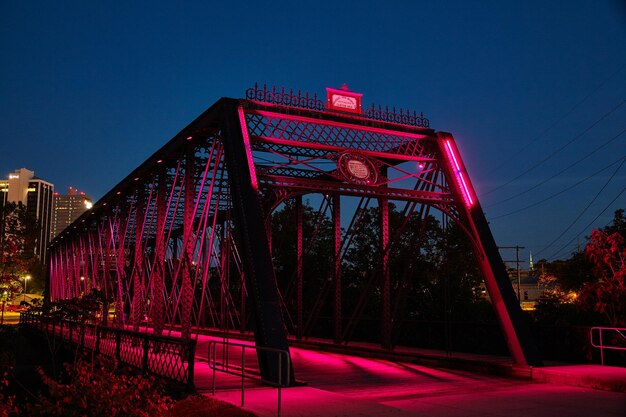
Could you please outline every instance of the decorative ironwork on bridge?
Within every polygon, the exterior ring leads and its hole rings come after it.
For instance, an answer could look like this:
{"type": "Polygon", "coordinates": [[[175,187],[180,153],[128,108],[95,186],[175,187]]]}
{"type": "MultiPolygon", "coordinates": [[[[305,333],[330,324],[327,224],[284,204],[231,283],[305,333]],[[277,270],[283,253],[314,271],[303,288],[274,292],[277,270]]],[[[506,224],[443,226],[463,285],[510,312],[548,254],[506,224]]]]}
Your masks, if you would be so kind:
{"type": "MultiPolygon", "coordinates": [[[[315,94],[311,95],[307,92],[298,91],[294,92],[293,89],[277,88],[273,85],[270,89],[264,84],[262,88],[257,85],[246,90],[246,99],[248,100],[275,104],[281,106],[300,108],[310,110],[322,111],[326,110],[326,106],[322,100],[315,94]]],[[[397,110],[393,106],[391,109],[387,106],[383,107],[372,104],[371,107],[365,109],[363,116],[369,119],[378,121],[389,122],[411,126],[430,128],[430,121],[421,113],[401,108],[397,110]]]]}
{"type": "MultiPolygon", "coordinates": [[[[331,90],[340,97],[333,111],[316,96],[256,86],[246,91],[246,99],[222,98],[140,165],[50,244],[49,297],[53,300],[77,296],[97,287],[114,300],[114,326],[149,327],[157,336],[174,327],[187,339],[197,327],[254,332],[256,345],[286,351],[289,332],[299,339],[317,334],[323,310],[332,315],[325,326],[336,343],[348,342],[373,293],[380,294],[375,309],[380,316],[380,342],[385,349],[392,346],[394,318],[405,287],[391,280],[390,263],[410,217],[423,223],[432,208],[454,220],[469,237],[511,353],[519,364],[538,364],[539,359],[496,246],[452,135],[432,130],[422,114],[372,108],[361,112],[360,95],[346,90],[331,90]],[[344,303],[343,262],[369,207],[378,207],[380,256],[366,277],[365,289],[352,306],[344,303]],[[320,203],[319,217],[329,217],[332,228],[332,260],[330,270],[314,284],[305,280],[303,257],[319,231],[307,235],[303,228],[303,195],[314,194],[320,203]],[[282,248],[271,243],[271,217],[274,209],[288,203],[295,207],[296,253],[295,269],[289,282],[277,282],[273,258],[282,248]],[[404,205],[401,227],[390,230],[389,209],[391,201],[404,205]],[[341,219],[350,208],[353,216],[343,231],[341,219]],[[343,203],[352,197],[358,204],[343,203]]],[[[265,380],[278,381],[275,356],[259,351],[259,364],[265,380]]]]}

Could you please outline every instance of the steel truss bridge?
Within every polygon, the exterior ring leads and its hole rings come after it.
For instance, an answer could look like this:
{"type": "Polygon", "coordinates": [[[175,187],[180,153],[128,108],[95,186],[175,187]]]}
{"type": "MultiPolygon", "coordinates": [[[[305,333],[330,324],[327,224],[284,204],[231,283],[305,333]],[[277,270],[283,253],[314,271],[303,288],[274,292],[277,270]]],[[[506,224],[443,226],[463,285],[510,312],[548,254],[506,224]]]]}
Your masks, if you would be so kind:
{"type": "MultiPolygon", "coordinates": [[[[332,304],[332,335],[336,344],[348,340],[354,320],[368,299],[362,296],[353,311],[342,309],[342,261],[366,206],[373,201],[378,208],[380,256],[368,280],[380,290],[381,345],[390,348],[393,328],[392,283],[389,264],[397,235],[389,232],[389,201],[403,203],[406,218],[416,212],[423,220],[432,208],[443,213],[467,233],[513,360],[520,365],[540,365],[540,360],[494,240],[452,135],[430,129],[428,120],[420,114],[373,106],[365,110],[342,111],[311,95],[256,86],[247,91],[245,99],[221,98],[118,184],[50,244],[48,294],[51,301],[76,297],[96,287],[115,300],[114,325],[137,330],[147,320],[155,336],[175,327],[185,339],[197,328],[253,330],[257,346],[288,351],[288,333],[299,339],[307,336],[325,298],[332,304]],[[313,236],[303,236],[303,197],[308,194],[316,194],[330,214],[334,255],[323,287],[309,288],[303,278],[303,257],[313,236]],[[282,249],[271,245],[271,213],[287,201],[296,209],[296,267],[288,289],[278,286],[272,254],[282,249]],[[359,201],[349,226],[342,231],[342,201],[351,196],[359,201]],[[286,298],[295,311],[287,316],[286,298]]],[[[265,380],[278,380],[273,357],[259,353],[260,370],[265,380]]]]}

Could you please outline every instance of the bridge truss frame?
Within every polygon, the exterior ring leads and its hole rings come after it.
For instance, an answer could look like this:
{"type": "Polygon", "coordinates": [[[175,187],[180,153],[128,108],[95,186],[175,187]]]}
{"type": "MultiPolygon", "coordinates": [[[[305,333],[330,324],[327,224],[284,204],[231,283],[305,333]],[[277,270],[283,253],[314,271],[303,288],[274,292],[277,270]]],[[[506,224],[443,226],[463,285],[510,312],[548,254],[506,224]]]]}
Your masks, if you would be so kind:
{"type": "MultiPolygon", "coordinates": [[[[382,291],[381,346],[390,349],[393,318],[388,256],[396,238],[389,232],[389,201],[401,201],[424,218],[431,207],[446,214],[468,235],[511,354],[518,365],[537,365],[541,362],[496,245],[452,135],[430,129],[424,116],[373,108],[360,115],[329,111],[318,98],[258,88],[248,90],[246,99],[220,99],[111,190],[88,211],[50,243],[48,293],[51,301],[76,297],[96,287],[115,300],[115,324],[139,330],[142,323],[148,323],[156,335],[174,327],[187,339],[196,328],[249,329],[247,317],[252,316],[256,346],[288,350],[283,296],[277,284],[272,258],[270,213],[287,200],[295,201],[297,229],[297,267],[294,273],[293,292],[297,309],[291,330],[298,339],[304,338],[319,302],[308,317],[303,310],[303,256],[305,245],[302,229],[302,195],[319,193],[331,213],[334,241],[334,267],[323,291],[332,295],[334,342],[343,344],[350,336],[355,318],[367,299],[362,297],[346,323],[342,309],[342,259],[349,244],[351,227],[360,212],[358,208],[347,231],[342,232],[341,196],[355,196],[364,201],[376,200],[379,208],[381,258],[374,278],[382,291]]],[[[279,380],[273,365],[277,359],[259,352],[259,363],[264,380],[279,380]]]]}

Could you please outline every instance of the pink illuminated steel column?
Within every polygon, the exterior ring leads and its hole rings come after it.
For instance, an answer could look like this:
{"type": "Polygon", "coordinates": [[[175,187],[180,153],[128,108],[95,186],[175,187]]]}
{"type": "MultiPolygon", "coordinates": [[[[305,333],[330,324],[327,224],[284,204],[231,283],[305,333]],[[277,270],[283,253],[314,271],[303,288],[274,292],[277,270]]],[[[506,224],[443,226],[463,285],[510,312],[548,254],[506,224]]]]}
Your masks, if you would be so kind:
{"type": "Polygon", "coordinates": [[[191,316],[193,300],[193,292],[191,268],[194,244],[193,239],[193,227],[195,196],[195,168],[194,147],[188,147],[186,154],[186,159],[184,183],[184,206],[183,243],[181,265],[182,272],[181,293],[182,302],[181,311],[181,336],[184,338],[190,338],[191,334],[191,316]]]}
{"type": "Polygon", "coordinates": [[[56,272],[57,280],[58,281],[57,288],[59,292],[57,296],[61,299],[64,299],[68,297],[67,282],[67,260],[65,255],[66,251],[65,248],[68,242],[64,242],[59,245],[58,254],[57,260],[58,264],[56,272]]]}
{"type": "Polygon", "coordinates": [[[297,315],[296,339],[301,340],[303,336],[303,229],[303,213],[302,196],[300,195],[295,198],[296,202],[297,251],[297,272],[296,279],[297,315]]]}
{"type": "Polygon", "coordinates": [[[341,285],[342,281],[341,276],[341,224],[340,201],[340,194],[332,195],[334,233],[334,269],[333,273],[334,285],[334,343],[338,344],[342,343],[342,304],[341,285]]]}
{"type": "Polygon", "coordinates": [[[84,232],[79,235],[80,262],[79,267],[79,283],[81,287],[81,292],[83,295],[88,294],[91,288],[90,284],[89,263],[90,265],[89,252],[89,241],[87,232],[84,232]]]}
{"type": "Polygon", "coordinates": [[[103,325],[108,325],[108,319],[109,301],[113,295],[111,293],[112,288],[111,269],[111,263],[112,253],[111,249],[112,243],[112,232],[110,226],[110,219],[107,217],[101,225],[101,234],[104,228],[103,240],[104,238],[103,247],[103,254],[104,258],[103,263],[103,270],[102,277],[107,303],[103,308],[103,325]]]}
{"type": "Polygon", "coordinates": [[[527,322],[523,315],[517,298],[514,292],[505,267],[487,221],[474,191],[468,175],[451,133],[437,132],[440,155],[448,163],[442,163],[450,188],[459,204],[457,205],[466,221],[477,262],[482,272],[488,292],[511,354],[518,365],[541,366],[542,362],[527,322]]]}
{"type": "Polygon", "coordinates": [[[134,233],[135,235],[132,282],[133,280],[133,295],[131,309],[131,323],[135,331],[137,331],[145,313],[145,303],[143,267],[143,233],[145,213],[144,212],[143,190],[138,190],[136,196],[134,233]]]}
{"type": "Polygon", "coordinates": [[[117,245],[116,250],[116,278],[117,284],[115,314],[115,322],[118,327],[122,327],[126,323],[125,314],[124,301],[126,277],[125,265],[126,263],[126,256],[125,247],[127,228],[127,214],[120,209],[116,223],[111,225],[112,229],[114,226],[116,233],[112,236],[113,241],[111,243],[117,245]]]}
{"type": "Polygon", "coordinates": [[[82,287],[80,279],[81,273],[81,261],[80,238],[74,239],[70,255],[72,259],[74,288],[74,296],[77,297],[81,295],[82,291],[82,287]]]}
{"type": "Polygon", "coordinates": [[[391,349],[391,332],[392,326],[391,319],[390,296],[390,282],[389,259],[389,252],[388,248],[389,242],[389,205],[387,199],[379,199],[380,219],[380,245],[382,257],[381,261],[382,275],[383,280],[382,285],[382,324],[381,329],[382,337],[381,344],[384,349],[391,349]]]}
{"type": "Polygon", "coordinates": [[[88,244],[87,247],[89,251],[88,256],[89,263],[88,270],[89,275],[85,276],[85,280],[89,280],[90,284],[90,289],[100,289],[100,281],[98,275],[98,265],[99,249],[95,238],[97,235],[94,230],[88,228],[87,235],[87,240],[88,244]]]}
{"type": "Polygon", "coordinates": [[[153,289],[153,296],[151,306],[151,311],[154,328],[152,333],[161,335],[165,324],[164,276],[165,270],[165,227],[167,203],[166,173],[162,169],[158,176],[157,197],[155,203],[157,207],[156,231],[152,281],[153,289]]]}

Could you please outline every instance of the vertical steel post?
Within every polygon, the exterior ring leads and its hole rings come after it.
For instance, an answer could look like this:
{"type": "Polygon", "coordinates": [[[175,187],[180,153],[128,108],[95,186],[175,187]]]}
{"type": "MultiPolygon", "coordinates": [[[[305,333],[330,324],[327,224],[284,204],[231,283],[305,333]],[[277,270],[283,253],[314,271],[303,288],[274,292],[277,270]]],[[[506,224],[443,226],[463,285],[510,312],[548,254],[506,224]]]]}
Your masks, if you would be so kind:
{"type": "MultiPolygon", "coordinates": [[[[104,229],[104,250],[103,254],[104,258],[103,263],[103,267],[102,280],[105,291],[105,295],[109,301],[109,292],[112,288],[111,284],[111,276],[110,272],[111,268],[111,259],[112,233],[110,225],[110,219],[107,217],[102,225],[104,229]]],[[[104,307],[102,325],[108,325],[108,300],[107,303],[104,307]]]]}
{"type": "Polygon", "coordinates": [[[167,191],[166,184],[167,178],[165,170],[162,168],[158,175],[157,195],[155,203],[156,205],[156,229],[154,257],[152,276],[152,283],[153,287],[151,307],[151,315],[154,328],[153,329],[154,334],[161,335],[165,324],[165,314],[164,309],[165,305],[164,292],[165,286],[164,282],[165,268],[165,230],[167,203],[167,191]]]}
{"type": "Polygon", "coordinates": [[[116,252],[116,278],[117,284],[115,314],[115,319],[117,327],[121,327],[126,323],[124,304],[124,299],[126,279],[125,267],[126,259],[125,249],[127,222],[126,213],[120,208],[118,208],[117,219],[116,223],[110,225],[111,228],[115,227],[117,239],[114,234],[112,244],[117,243],[116,252]]]}
{"type": "MultiPolygon", "coordinates": [[[[541,366],[542,362],[537,347],[531,334],[529,326],[523,314],[507,273],[506,268],[503,262],[485,216],[479,203],[476,198],[471,204],[469,200],[475,194],[468,176],[466,182],[457,181],[457,175],[464,181],[460,174],[466,170],[458,153],[450,156],[455,160],[440,164],[446,174],[448,183],[454,195],[469,231],[475,257],[484,277],[486,286],[510,351],[516,363],[522,365],[541,366]]],[[[455,149],[454,141],[451,134],[444,132],[437,132],[438,143],[441,160],[445,161],[443,156],[455,149]]]]}
{"type": "Polygon", "coordinates": [[[89,245],[88,232],[82,232],[79,236],[80,260],[80,267],[79,265],[80,273],[80,278],[81,289],[82,293],[86,295],[89,291],[90,287],[89,283],[91,278],[89,271],[90,258],[89,249],[89,245]]]}
{"type": "Polygon", "coordinates": [[[183,243],[181,261],[182,276],[181,289],[182,304],[181,311],[181,336],[187,339],[191,337],[191,316],[193,303],[192,268],[192,259],[194,246],[193,237],[193,228],[195,197],[195,165],[194,148],[190,145],[187,149],[185,155],[184,196],[183,219],[184,217],[183,232],[183,243]]]}
{"type": "Polygon", "coordinates": [[[133,295],[131,307],[131,321],[134,331],[138,331],[141,322],[143,318],[145,306],[145,301],[143,283],[143,237],[144,217],[145,219],[144,206],[144,194],[141,188],[137,190],[136,196],[134,233],[135,233],[133,267],[133,295]]]}
{"type": "Polygon", "coordinates": [[[332,196],[333,213],[332,211],[334,231],[334,268],[333,272],[334,286],[334,343],[338,344],[342,343],[342,304],[341,287],[342,283],[341,270],[341,224],[340,201],[340,194],[336,194],[332,196]]]}
{"type": "Polygon", "coordinates": [[[65,259],[64,257],[65,243],[61,243],[57,245],[56,267],[53,272],[54,275],[50,277],[50,284],[54,291],[50,294],[55,296],[50,301],[54,301],[57,299],[62,299],[66,297],[67,275],[65,269],[65,259]]]}
{"type": "Polygon", "coordinates": [[[230,264],[229,237],[226,228],[222,226],[222,235],[220,241],[221,268],[220,275],[220,328],[226,333],[228,330],[228,321],[227,319],[228,309],[229,273],[230,269],[230,264]]]}
{"type": "Polygon", "coordinates": [[[101,282],[98,275],[99,270],[97,265],[99,265],[98,260],[100,256],[100,249],[99,245],[96,240],[97,234],[97,230],[88,229],[87,233],[88,245],[87,247],[89,251],[88,256],[89,261],[88,276],[90,280],[90,285],[92,289],[101,289],[100,282],[101,282]]]}
{"type": "Polygon", "coordinates": [[[387,199],[379,198],[380,222],[380,244],[382,259],[381,258],[382,278],[382,324],[381,329],[382,333],[381,344],[384,349],[391,349],[391,335],[392,323],[391,324],[390,290],[389,252],[388,248],[389,242],[389,205],[387,199]]]}
{"type": "Polygon", "coordinates": [[[73,269],[74,292],[73,296],[76,297],[81,295],[80,270],[80,256],[81,252],[79,247],[80,245],[80,240],[75,238],[72,245],[72,249],[70,255],[72,259],[73,266],[72,271],[73,269]]]}
{"type": "Polygon", "coordinates": [[[62,279],[64,284],[63,293],[63,298],[71,298],[74,296],[73,291],[73,281],[72,266],[69,260],[69,251],[71,243],[70,241],[63,243],[62,250],[62,279]]]}
{"type": "Polygon", "coordinates": [[[302,196],[300,195],[295,198],[296,202],[296,216],[297,238],[297,269],[296,280],[297,290],[296,298],[297,306],[296,329],[296,339],[301,340],[303,337],[303,213],[302,196]]]}
{"type": "MultiPolygon", "coordinates": [[[[44,277],[45,281],[44,286],[44,297],[43,302],[46,309],[49,305],[51,300],[51,293],[55,292],[51,284],[51,280],[54,276],[53,271],[56,266],[56,255],[55,251],[47,251],[46,255],[47,257],[46,267],[44,271],[45,275],[44,277]]],[[[0,319],[0,324],[4,323],[3,322],[4,310],[5,305],[5,301],[3,301],[1,306],[2,310],[2,319],[0,319]]],[[[20,315],[20,321],[22,320],[20,315]]],[[[57,283],[57,280],[54,281],[57,283]]]]}
{"type": "MultiPolygon", "coordinates": [[[[241,248],[240,256],[242,260],[248,288],[254,309],[255,327],[255,341],[257,346],[289,351],[279,292],[269,246],[268,234],[265,224],[265,217],[259,195],[254,164],[243,107],[237,100],[222,99],[223,123],[223,142],[225,159],[232,198],[232,209],[241,248]]],[[[263,379],[277,384],[279,380],[275,355],[270,355],[257,349],[260,371],[263,379]]]]}

